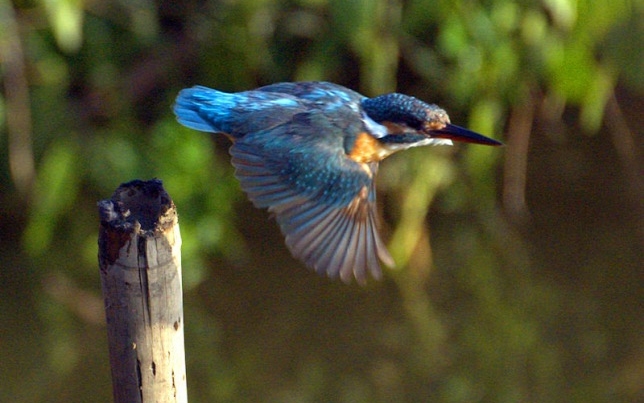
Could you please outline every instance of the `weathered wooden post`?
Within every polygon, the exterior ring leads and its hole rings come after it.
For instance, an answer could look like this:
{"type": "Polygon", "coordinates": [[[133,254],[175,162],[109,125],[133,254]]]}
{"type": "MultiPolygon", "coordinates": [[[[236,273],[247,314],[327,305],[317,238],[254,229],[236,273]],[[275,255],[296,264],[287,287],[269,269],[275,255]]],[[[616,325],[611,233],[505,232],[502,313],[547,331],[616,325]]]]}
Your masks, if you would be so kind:
{"type": "Polygon", "coordinates": [[[106,314],[114,399],[115,403],[187,403],[184,344],[180,251],[181,242],[176,209],[170,197],[163,188],[161,180],[147,181],[136,180],[122,185],[116,190],[111,199],[99,202],[100,227],[99,236],[99,264],[106,314]]]}

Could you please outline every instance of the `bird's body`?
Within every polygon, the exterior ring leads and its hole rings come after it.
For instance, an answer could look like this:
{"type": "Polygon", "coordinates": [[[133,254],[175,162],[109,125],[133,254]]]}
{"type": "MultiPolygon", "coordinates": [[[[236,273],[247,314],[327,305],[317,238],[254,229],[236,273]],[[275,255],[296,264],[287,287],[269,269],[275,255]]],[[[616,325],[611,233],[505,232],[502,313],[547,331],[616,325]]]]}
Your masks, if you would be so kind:
{"type": "Polygon", "coordinates": [[[298,83],[279,83],[240,93],[226,93],[200,86],[180,91],[174,110],[180,123],[196,130],[225,133],[233,142],[230,152],[242,188],[257,207],[266,208],[274,214],[292,254],[315,270],[348,282],[354,276],[359,283],[365,283],[367,271],[376,279],[381,276],[379,260],[392,267],[393,262],[377,231],[375,180],[379,161],[394,152],[414,146],[451,143],[451,139],[494,145],[501,143],[450,124],[446,113],[440,108],[401,94],[390,94],[370,99],[339,85],[323,82],[302,82],[298,83]]]}

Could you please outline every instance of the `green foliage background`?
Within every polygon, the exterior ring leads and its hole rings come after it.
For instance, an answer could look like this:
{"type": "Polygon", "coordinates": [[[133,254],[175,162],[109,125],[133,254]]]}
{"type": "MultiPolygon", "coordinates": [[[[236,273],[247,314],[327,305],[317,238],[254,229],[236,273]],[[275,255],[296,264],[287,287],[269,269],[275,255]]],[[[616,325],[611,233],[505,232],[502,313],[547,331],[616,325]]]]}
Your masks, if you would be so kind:
{"type": "Polygon", "coordinates": [[[179,208],[182,234],[189,397],[192,402],[628,402],[644,400],[644,353],[643,298],[644,192],[641,150],[644,100],[644,4],[642,0],[443,1],[417,0],[270,0],[184,1],[0,0],[0,63],[3,91],[0,100],[0,281],[0,402],[111,402],[111,386],[96,254],[97,226],[96,201],[107,198],[121,182],[160,177],[179,208]],[[247,202],[232,174],[225,139],[191,131],[177,124],[169,109],[180,88],[200,84],[237,92],[276,81],[330,80],[371,95],[397,90],[443,106],[456,123],[506,141],[504,149],[473,146],[409,150],[383,162],[378,185],[386,236],[399,267],[364,289],[333,282],[310,273],[289,256],[274,222],[247,202]]]}

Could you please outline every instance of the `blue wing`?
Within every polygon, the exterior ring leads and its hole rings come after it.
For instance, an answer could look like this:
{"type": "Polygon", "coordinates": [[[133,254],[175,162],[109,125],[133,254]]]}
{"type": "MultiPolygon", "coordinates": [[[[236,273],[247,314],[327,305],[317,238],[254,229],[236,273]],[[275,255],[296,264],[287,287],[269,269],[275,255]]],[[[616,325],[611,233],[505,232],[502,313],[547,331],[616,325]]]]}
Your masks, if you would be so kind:
{"type": "Polygon", "coordinates": [[[314,133],[310,133],[311,124],[301,125],[297,123],[301,118],[268,132],[250,134],[235,142],[231,148],[232,162],[236,169],[235,173],[248,197],[258,207],[266,208],[274,214],[292,254],[317,272],[349,282],[353,276],[360,284],[364,284],[368,273],[377,278],[381,277],[380,259],[389,266],[393,266],[393,261],[381,239],[377,230],[377,213],[375,205],[375,179],[377,164],[360,164],[348,158],[342,149],[342,139],[338,137],[335,144],[329,143],[329,136],[323,141],[314,133]],[[301,133],[297,137],[291,133],[301,133]]]}
{"type": "Polygon", "coordinates": [[[236,169],[235,173],[248,197],[258,207],[267,207],[275,216],[291,253],[319,273],[325,273],[331,277],[339,277],[347,283],[354,276],[359,283],[364,284],[367,271],[375,278],[382,277],[378,258],[391,267],[393,262],[377,231],[377,218],[375,204],[374,178],[377,168],[376,164],[367,167],[368,172],[346,157],[320,151],[317,157],[326,160],[326,168],[320,170],[316,163],[301,153],[284,153],[279,157],[244,139],[235,143],[231,148],[232,162],[236,169]]]}

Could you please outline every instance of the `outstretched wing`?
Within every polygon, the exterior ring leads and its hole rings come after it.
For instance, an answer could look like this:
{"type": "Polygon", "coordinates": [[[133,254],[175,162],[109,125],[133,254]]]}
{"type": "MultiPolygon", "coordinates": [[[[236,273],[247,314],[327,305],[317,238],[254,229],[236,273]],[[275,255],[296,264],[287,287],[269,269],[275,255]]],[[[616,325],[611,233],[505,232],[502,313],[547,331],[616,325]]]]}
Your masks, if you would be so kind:
{"type": "Polygon", "coordinates": [[[268,132],[250,134],[235,142],[231,148],[232,162],[236,169],[236,177],[240,180],[242,188],[257,207],[265,207],[274,214],[292,254],[317,272],[349,282],[353,276],[361,285],[366,282],[367,272],[377,279],[381,277],[380,260],[389,266],[393,266],[393,261],[377,231],[377,214],[375,204],[375,179],[377,164],[360,164],[347,157],[343,150],[342,139],[331,136],[320,136],[306,132],[310,125],[298,127],[297,121],[268,132]]]}

